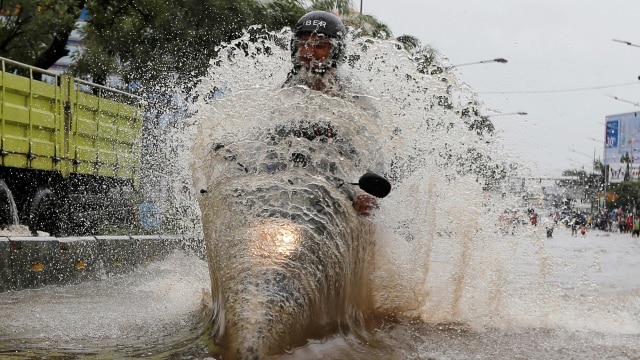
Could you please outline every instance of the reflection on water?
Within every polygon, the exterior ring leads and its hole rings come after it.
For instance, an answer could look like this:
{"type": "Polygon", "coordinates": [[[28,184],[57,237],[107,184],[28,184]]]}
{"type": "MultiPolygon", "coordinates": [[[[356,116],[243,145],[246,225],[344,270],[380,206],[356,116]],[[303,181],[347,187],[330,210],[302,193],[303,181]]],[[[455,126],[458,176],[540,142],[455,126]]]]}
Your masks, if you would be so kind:
{"type": "MultiPolygon", "coordinates": [[[[500,172],[504,157],[492,148],[493,137],[478,132],[476,118],[465,113],[475,99],[447,73],[425,74],[415,72],[415,64],[392,42],[356,40],[348,44],[352,60],[342,74],[356,84],[367,111],[337,99],[317,102],[311,107],[339,117],[370,122],[345,121],[356,147],[379,163],[380,171],[394,180],[394,189],[371,220],[376,227],[373,269],[368,273],[375,310],[386,316],[373,332],[368,345],[360,342],[352,335],[328,337],[276,358],[283,359],[511,359],[518,358],[573,359],[632,359],[640,352],[640,281],[636,275],[640,262],[640,242],[625,235],[590,232],[585,239],[571,238],[567,229],[557,228],[552,239],[545,238],[543,230],[523,225],[515,235],[502,235],[495,223],[505,208],[513,208],[517,203],[505,204],[496,189],[488,189],[482,180],[500,172]]],[[[130,275],[121,275],[96,282],[0,294],[0,358],[139,358],[206,359],[215,349],[209,340],[211,300],[206,292],[211,286],[206,262],[197,257],[178,253],[163,262],[149,264],[130,275]]],[[[285,114],[298,104],[298,98],[277,92],[287,72],[290,54],[271,42],[271,56],[230,57],[213,70],[202,86],[229,89],[218,103],[197,105],[199,119],[205,118],[214,123],[210,134],[201,134],[209,142],[223,137],[238,144],[250,144],[261,120],[266,124],[278,100],[285,114]]],[[[260,143],[252,152],[231,146],[243,160],[240,171],[277,173],[283,169],[278,156],[270,158],[260,143]]],[[[356,179],[364,169],[348,162],[352,160],[329,154],[330,147],[322,158],[340,161],[340,177],[356,179]]],[[[273,232],[273,246],[289,256],[290,237],[273,232]]],[[[195,189],[206,188],[207,180],[197,177],[195,189]]],[[[297,159],[302,162],[309,157],[301,148],[297,159]]],[[[221,173],[239,170],[212,167],[221,173]]],[[[322,163],[307,163],[321,171],[322,163]]],[[[261,175],[258,180],[267,183],[270,178],[261,175]]],[[[187,143],[187,137],[174,137],[187,143]]]]}

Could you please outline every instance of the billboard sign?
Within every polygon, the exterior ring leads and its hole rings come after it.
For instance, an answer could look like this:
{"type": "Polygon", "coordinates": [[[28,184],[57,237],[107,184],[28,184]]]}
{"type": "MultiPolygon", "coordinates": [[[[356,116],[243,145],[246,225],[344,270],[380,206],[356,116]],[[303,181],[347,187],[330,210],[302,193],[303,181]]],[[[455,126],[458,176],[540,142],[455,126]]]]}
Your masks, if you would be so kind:
{"type": "Polygon", "coordinates": [[[623,168],[626,173],[626,163],[620,160],[628,154],[632,164],[636,164],[640,165],[640,112],[627,113],[615,115],[609,115],[605,117],[606,128],[605,131],[604,165],[608,165],[616,171],[623,168]]]}
{"type": "Polygon", "coordinates": [[[626,180],[635,181],[640,181],[640,164],[630,164],[628,168],[626,164],[620,163],[615,164],[608,165],[608,183],[620,183],[626,180]]]}

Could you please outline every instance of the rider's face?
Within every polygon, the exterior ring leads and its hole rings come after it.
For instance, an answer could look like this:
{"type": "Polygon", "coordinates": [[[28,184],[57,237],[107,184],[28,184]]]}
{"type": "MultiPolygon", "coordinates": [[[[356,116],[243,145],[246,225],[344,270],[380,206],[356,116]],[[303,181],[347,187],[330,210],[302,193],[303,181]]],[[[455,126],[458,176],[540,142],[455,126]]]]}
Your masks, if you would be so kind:
{"type": "Polygon", "coordinates": [[[317,69],[321,67],[321,65],[326,63],[332,48],[332,44],[330,40],[323,36],[319,36],[314,34],[304,35],[298,38],[299,43],[297,56],[299,61],[308,69],[317,69]]]}

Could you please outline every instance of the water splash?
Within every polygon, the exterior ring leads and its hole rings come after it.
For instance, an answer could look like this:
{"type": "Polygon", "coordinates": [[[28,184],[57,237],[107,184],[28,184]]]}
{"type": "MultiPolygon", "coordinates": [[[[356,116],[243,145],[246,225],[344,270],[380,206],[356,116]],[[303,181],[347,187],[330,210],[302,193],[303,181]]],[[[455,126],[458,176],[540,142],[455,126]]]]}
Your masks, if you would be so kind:
{"type": "MultiPolygon", "coordinates": [[[[498,306],[507,254],[494,244],[495,232],[491,193],[485,189],[490,180],[496,184],[500,179],[492,176],[504,166],[492,160],[494,152],[490,135],[473,125],[483,120],[469,113],[469,103],[459,104],[454,100],[465,96],[449,91],[456,82],[445,73],[435,76],[419,71],[418,63],[396,43],[365,38],[352,39],[347,46],[349,62],[339,71],[347,89],[341,96],[332,97],[300,87],[281,88],[291,63],[286,45],[290,32],[262,36],[249,35],[222,49],[199,89],[201,100],[194,108],[193,124],[199,126],[193,150],[195,187],[207,191],[201,202],[205,235],[208,239],[214,297],[219,296],[218,323],[230,315],[242,318],[247,325],[262,313],[242,314],[226,309],[224,304],[235,301],[215,292],[235,291],[224,287],[230,279],[255,270],[255,262],[236,256],[251,250],[236,247],[249,242],[246,229],[255,226],[249,219],[265,213],[282,218],[299,218],[314,226],[326,226],[328,237],[306,235],[313,246],[332,240],[338,248],[354,243],[374,252],[371,258],[354,256],[367,254],[358,251],[341,254],[343,261],[353,264],[344,268],[336,267],[329,277],[351,283],[350,273],[365,270],[367,277],[365,284],[346,287],[343,291],[367,292],[369,304],[357,310],[437,322],[476,321],[490,317],[498,306]],[[357,220],[346,215],[349,204],[337,200],[351,197],[344,184],[354,181],[367,170],[392,178],[394,191],[380,203],[380,209],[370,221],[375,227],[374,241],[349,236],[358,231],[357,220]],[[321,187],[333,205],[320,205],[320,212],[330,209],[335,216],[323,219],[316,216],[318,204],[296,203],[294,194],[304,194],[310,185],[321,187]],[[252,264],[246,269],[239,269],[241,263],[252,264]],[[280,188],[288,182],[293,191],[280,188]]],[[[314,312],[319,314],[337,304],[324,301],[325,305],[314,312]]],[[[258,274],[235,284],[248,291],[247,283],[258,274]]],[[[304,296],[321,298],[323,293],[313,292],[304,296]]],[[[307,199],[326,196],[309,193],[307,199]]],[[[268,278],[255,283],[270,283],[268,278]]],[[[356,301],[348,306],[362,306],[356,301]]]]}
{"type": "Polygon", "coordinates": [[[19,223],[18,213],[16,204],[13,195],[11,191],[4,181],[0,180],[0,225],[10,227],[18,227],[19,223]]]}

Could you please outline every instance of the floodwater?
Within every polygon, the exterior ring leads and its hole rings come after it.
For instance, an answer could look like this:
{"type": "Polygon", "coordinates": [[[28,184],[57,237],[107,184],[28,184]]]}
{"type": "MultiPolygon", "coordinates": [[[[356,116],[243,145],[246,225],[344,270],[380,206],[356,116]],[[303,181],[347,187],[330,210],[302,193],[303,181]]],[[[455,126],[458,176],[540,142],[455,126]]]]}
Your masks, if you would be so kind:
{"type": "MultiPolygon", "coordinates": [[[[212,142],[221,137],[241,144],[257,131],[266,131],[274,114],[292,114],[299,108],[337,117],[334,124],[345,128],[354,123],[352,143],[365,154],[356,165],[366,169],[376,160],[376,170],[393,180],[393,190],[370,220],[375,229],[375,243],[368,274],[375,311],[385,315],[366,344],[349,335],[334,335],[275,358],[288,359],[634,359],[640,354],[640,280],[637,275],[640,264],[640,240],[627,235],[590,231],[585,238],[570,236],[568,229],[560,227],[548,239],[543,227],[519,226],[512,235],[502,232],[497,220],[505,209],[527,209],[520,195],[498,185],[502,173],[512,177],[497,136],[489,134],[474,110],[482,106],[473,93],[450,74],[426,65],[428,71],[417,71],[416,64],[397,43],[368,39],[352,39],[347,45],[349,60],[342,75],[358,88],[365,110],[346,100],[312,97],[316,107],[300,107],[300,96],[291,97],[279,91],[290,67],[289,34],[284,32],[255,43],[248,41],[222,54],[200,86],[203,95],[193,109],[197,116],[182,119],[173,129],[168,124],[160,158],[173,160],[162,171],[169,184],[180,224],[199,224],[195,203],[202,178],[194,177],[191,195],[186,184],[191,178],[189,145],[201,120],[215,123],[201,150],[207,152],[212,142]],[[274,103],[283,107],[272,112],[274,103]],[[494,187],[486,185],[492,178],[494,187]]],[[[163,261],[143,266],[129,274],[106,277],[100,281],[0,294],[0,358],[15,359],[211,359],[218,352],[209,337],[212,305],[208,264],[202,257],[176,252],[163,261]]],[[[257,161],[265,154],[237,152],[240,157],[257,161]]]]}
{"type": "Polygon", "coordinates": [[[1,358],[51,358],[57,356],[64,358],[119,358],[145,356],[150,352],[156,354],[179,349],[181,342],[188,338],[190,343],[200,336],[204,302],[208,286],[208,270],[204,260],[177,251],[161,262],[155,262],[141,267],[128,274],[106,277],[100,281],[91,281],[65,286],[48,286],[44,288],[0,293],[1,358]]]}
{"type": "MultiPolygon", "coordinates": [[[[509,275],[502,302],[494,308],[496,321],[489,325],[477,326],[477,322],[451,321],[435,323],[404,319],[390,320],[376,332],[377,347],[358,344],[354,339],[337,336],[322,342],[317,341],[278,358],[286,359],[637,359],[640,355],[640,280],[636,274],[640,264],[640,239],[624,234],[589,231],[585,238],[571,236],[567,228],[556,228],[553,238],[545,238],[543,229],[524,225],[519,234],[504,237],[513,251],[514,267],[509,275]]],[[[174,359],[211,359],[203,320],[207,311],[209,280],[206,261],[177,251],[164,261],[149,264],[130,274],[114,276],[101,281],[0,294],[0,359],[122,359],[129,358],[174,359]]]]}

